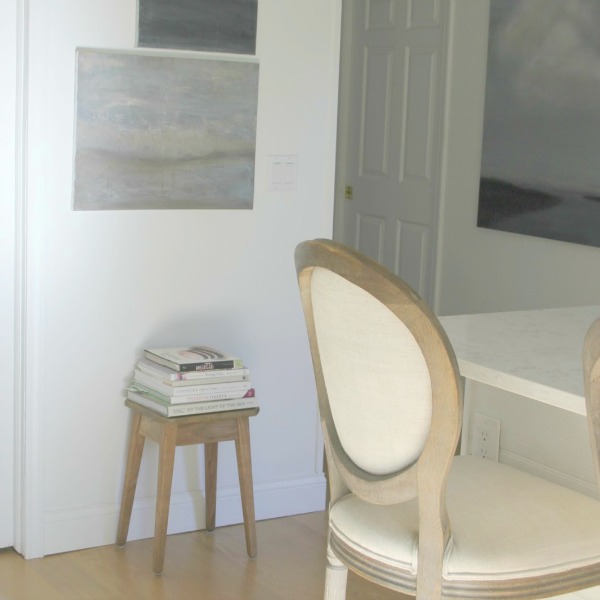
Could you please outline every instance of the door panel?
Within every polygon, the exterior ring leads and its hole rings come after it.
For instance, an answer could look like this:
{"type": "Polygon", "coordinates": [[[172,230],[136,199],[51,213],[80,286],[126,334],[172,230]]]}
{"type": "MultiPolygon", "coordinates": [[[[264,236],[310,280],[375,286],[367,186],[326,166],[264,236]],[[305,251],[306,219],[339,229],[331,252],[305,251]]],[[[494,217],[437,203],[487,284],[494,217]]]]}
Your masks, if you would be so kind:
{"type": "Polygon", "coordinates": [[[368,4],[366,29],[370,30],[385,29],[393,29],[395,25],[395,4],[394,0],[371,0],[368,4]]]}
{"type": "Polygon", "coordinates": [[[381,263],[383,260],[383,254],[385,238],[385,219],[362,214],[357,214],[356,235],[354,246],[357,250],[374,260],[381,263]]]}
{"type": "Polygon", "coordinates": [[[440,25],[439,14],[440,16],[440,0],[413,0],[410,4],[410,27],[427,27],[440,25]]]}
{"type": "Polygon", "coordinates": [[[361,175],[380,176],[387,175],[389,160],[389,142],[392,90],[393,52],[391,48],[366,48],[364,64],[365,64],[362,94],[363,98],[363,106],[361,122],[361,142],[360,171],[361,175]]]}
{"type": "Polygon", "coordinates": [[[401,273],[404,280],[424,298],[428,296],[430,292],[424,266],[428,264],[428,258],[430,228],[414,223],[398,221],[396,229],[396,238],[395,273],[401,273]]]}
{"type": "Polygon", "coordinates": [[[340,100],[340,139],[343,146],[339,153],[342,158],[338,165],[338,189],[348,188],[347,199],[336,204],[336,230],[341,241],[377,260],[411,284],[428,302],[433,303],[432,297],[439,189],[439,160],[443,110],[446,4],[436,0],[348,0],[344,6],[345,21],[340,100]]]}
{"type": "Polygon", "coordinates": [[[432,168],[431,160],[432,156],[432,104],[435,100],[434,77],[436,69],[436,52],[409,50],[407,54],[407,74],[405,86],[407,99],[404,125],[402,129],[405,133],[402,143],[403,155],[400,180],[408,178],[416,178],[430,180],[432,168]]]}

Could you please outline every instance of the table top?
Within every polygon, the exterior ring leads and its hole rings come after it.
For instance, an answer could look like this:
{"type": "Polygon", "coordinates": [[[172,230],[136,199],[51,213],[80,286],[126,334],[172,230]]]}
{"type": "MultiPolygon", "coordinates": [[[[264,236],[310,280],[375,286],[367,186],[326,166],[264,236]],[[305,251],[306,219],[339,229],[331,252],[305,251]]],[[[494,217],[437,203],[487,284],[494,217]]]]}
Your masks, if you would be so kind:
{"type": "Polygon", "coordinates": [[[453,346],[462,377],[474,380],[580,414],[586,414],[582,368],[582,353],[585,334],[594,320],[600,316],[600,306],[575,307],[464,315],[444,316],[440,320],[453,346]]]}

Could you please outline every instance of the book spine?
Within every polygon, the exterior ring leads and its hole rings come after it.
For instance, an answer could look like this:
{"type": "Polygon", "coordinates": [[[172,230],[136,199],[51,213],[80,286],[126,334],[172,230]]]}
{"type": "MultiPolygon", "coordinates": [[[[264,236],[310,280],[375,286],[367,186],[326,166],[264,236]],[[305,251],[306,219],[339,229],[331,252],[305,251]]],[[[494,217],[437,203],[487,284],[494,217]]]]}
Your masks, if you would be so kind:
{"type": "Polygon", "coordinates": [[[224,379],[235,378],[238,380],[245,380],[249,379],[250,371],[248,368],[242,366],[240,367],[235,367],[232,369],[223,369],[209,370],[193,371],[179,372],[178,380],[192,381],[200,379],[201,380],[209,380],[222,378],[224,379]]]}
{"type": "Polygon", "coordinates": [[[144,359],[138,361],[135,368],[147,374],[160,379],[166,382],[172,383],[181,379],[181,373],[162,365],[144,358],[144,359]]]}
{"type": "Polygon", "coordinates": [[[211,393],[226,393],[231,392],[238,393],[250,389],[251,385],[250,381],[229,382],[213,383],[210,379],[203,383],[191,380],[188,385],[182,386],[175,386],[162,380],[158,379],[153,376],[136,369],[134,372],[133,380],[149,387],[163,394],[170,396],[189,396],[206,394],[211,393]]]}
{"type": "Polygon", "coordinates": [[[175,406],[167,406],[143,393],[129,389],[126,396],[131,400],[158,413],[168,417],[172,417],[215,412],[222,412],[230,410],[237,410],[245,408],[251,408],[259,405],[255,397],[191,404],[175,406]]]}
{"type": "Polygon", "coordinates": [[[220,360],[208,362],[194,363],[187,363],[179,365],[180,369],[179,370],[183,372],[194,371],[201,371],[218,370],[238,368],[243,367],[241,359],[227,359],[225,360],[220,360]]]}
{"type": "Polygon", "coordinates": [[[148,386],[137,381],[133,380],[132,383],[133,387],[140,390],[145,393],[155,397],[162,402],[169,404],[180,404],[200,402],[207,402],[212,401],[254,397],[256,391],[252,388],[247,390],[223,392],[216,392],[200,393],[192,395],[180,396],[173,396],[164,394],[148,386]]]}
{"type": "Polygon", "coordinates": [[[157,363],[151,363],[138,361],[136,368],[141,371],[171,385],[189,385],[189,382],[196,382],[201,385],[205,381],[208,383],[215,383],[229,381],[243,381],[249,379],[249,369],[244,367],[226,370],[191,371],[183,372],[175,371],[157,363]]]}
{"type": "Polygon", "coordinates": [[[184,372],[193,371],[219,370],[224,369],[242,368],[243,364],[242,359],[229,359],[210,361],[206,361],[194,363],[177,363],[161,356],[155,354],[146,350],[145,353],[145,357],[157,363],[168,367],[176,371],[184,372]]]}
{"type": "Polygon", "coordinates": [[[258,406],[257,398],[243,398],[236,399],[188,405],[178,405],[167,407],[167,414],[171,417],[198,414],[202,414],[214,412],[222,412],[232,410],[236,410],[258,406]]]}
{"type": "Polygon", "coordinates": [[[168,406],[164,404],[157,400],[154,400],[148,396],[134,389],[127,389],[127,398],[139,404],[157,412],[165,416],[168,416],[168,406]]]}
{"type": "Polygon", "coordinates": [[[195,375],[200,374],[212,375],[209,377],[182,377],[181,379],[168,381],[169,384],[175,387],[184,387],[194,385],[198,385],[224,383],[246,382],[250,381],[249,372],[242,374],[233,374],[230,376],[223,374],[229,371],[233,373],[238,373],[243,370],[237,369],[200,372],[185,372],[184,374],[191,374],[195,375]]]}
{"type": "Polygon", "coordinates": [[[180,366],[174,362],[146,351],[145,352],[145,356],[146,358],[176,371],[180,371],[180,366]]]}

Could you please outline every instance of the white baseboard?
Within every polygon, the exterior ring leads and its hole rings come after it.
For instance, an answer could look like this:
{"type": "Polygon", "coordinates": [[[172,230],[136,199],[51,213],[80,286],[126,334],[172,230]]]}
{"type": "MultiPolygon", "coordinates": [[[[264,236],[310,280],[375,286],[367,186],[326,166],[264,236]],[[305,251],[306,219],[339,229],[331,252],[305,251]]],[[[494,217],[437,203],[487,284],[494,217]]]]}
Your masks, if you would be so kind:
{"type": "Polygon", "coordinates": [[[598,587],[591,588],[575,593],[574,596],[579,600],[600,600],[600,587],[596,586],[598,587]]]}
{"type": "MultiPolygon", "coordinates": [[[[46,512],[44,520],[44,554],[46,555],[115,543],[119,512],[119,504],[111,504],[46,512]]],[[[325,476],[320,475],[255,485],[254,494],[256,519],[261,520],[325,510],[325,476]]],[[[205,528],[204,497],[200,491],[171,494],[168,533],[181,533],[205,528]]],[[[154,532],[155,497],[136,499],[134,503],[128,537],[128,541],[152,537],[154,532]]],[[[218,488],[216,526],[236,524],[243,521],[239,488],[218,488]]]]}
{"type": "Polygon", "coordinates": [[[594,498],[598,498],[598,486],[553,468],[549,466],[523,456],[519,456],[511,452],[501,450],[500,455],[500,462],[558,484],[594,498]]]}
{"type": "Polygon", "coordinates": [[[548,598],[548,600],[600,600],[600,587],[595,587],[584,590],[554,597],[548,598]]]}

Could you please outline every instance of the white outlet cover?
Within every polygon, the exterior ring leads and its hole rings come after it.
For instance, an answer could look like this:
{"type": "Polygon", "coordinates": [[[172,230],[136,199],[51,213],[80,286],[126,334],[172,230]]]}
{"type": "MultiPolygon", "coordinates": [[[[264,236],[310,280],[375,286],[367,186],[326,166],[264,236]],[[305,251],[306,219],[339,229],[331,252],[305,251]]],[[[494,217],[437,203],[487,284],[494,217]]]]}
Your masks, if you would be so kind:
{"type": "Polygon", "coordinates": [[[471,455],[475,456],[496,462],[499,460],[500,438],[500,432],[501,420],[479,413],[473,413],[471,420],[471,455]]]}

